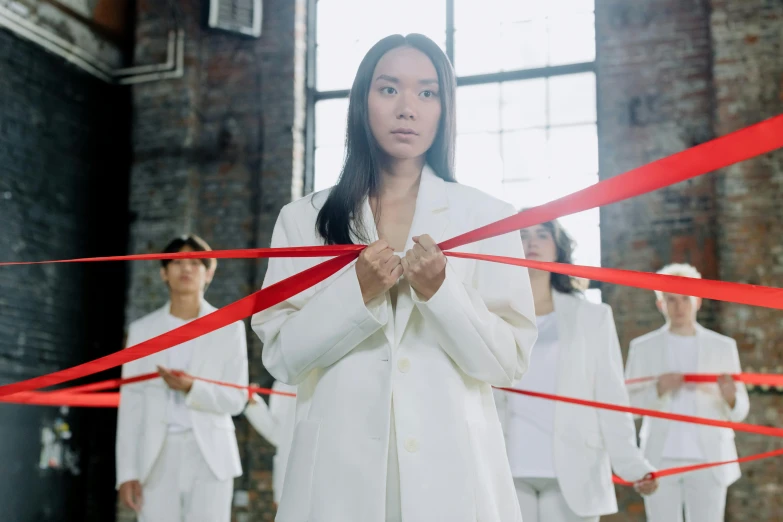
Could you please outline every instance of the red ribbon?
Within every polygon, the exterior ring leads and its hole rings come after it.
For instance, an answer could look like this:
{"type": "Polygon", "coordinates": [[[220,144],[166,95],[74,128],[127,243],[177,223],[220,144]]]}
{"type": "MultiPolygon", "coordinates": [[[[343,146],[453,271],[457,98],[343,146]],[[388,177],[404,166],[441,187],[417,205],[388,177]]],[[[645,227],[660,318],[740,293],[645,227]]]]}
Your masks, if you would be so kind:
{"type": "MultiPolygon", "coordinates": [[[[775,457],[783,455],[783,449],[771,451],[727,461],[704,463],[692,465],[670,468],[654,472],[651,474],[653,478],[660,478],[698,470],[711,468],[728,464],[748,462],[758,460],[775,457]]],[[[613,482],[618,485],[631,486],[634,484],[613,475],[613,482]]]]}
{"type": "Polygon", "coordinates": [[[525,211],[445,241],[439,245],[442,250],[450,250],[460,246],[525,228],[561,217],[635,197],[720,169],[775,150],[783,146],[783,114],[764,121],[621,174],[554,201],[525,211]]]}
{"type": "MultiPolygon", "coordinates": [[[[441,243],[440,248],[447,250],[469,243],[510,232],[559,217],[615,202],[656,190],[771,151],[783,146],[783,116],[778,116],[604,181],[565,197],[456,237],[441,243]]],[[[294,247],[290,249],[255,249],[251,251],[218,251],[170,254],[157,254],[65,260],[59,262],[110,260],[236,257],[307,256],[325,256],[328,248],[336,248],[338,252],[351,252],[323,263],[251,295],[199,319],[162,335],[108,356],[57,372],[0,387],[0,397],[50,386],[106,370],[166,349],[223,327],[276,304],[322,281],[356,258],[362,246],[357,244],[337,247],[294,247]]],[[[31,264],[23,262],[1,264],[4,265],[31,264]]],[[[778,289],[766,289],[773,292],[778,289]]]]}
{"type": "MultiPolygon", "coordinates": [[[[728,374],[736,381],[751,385],[775,387],[783,387],[783,375],[775,374],[753,373],[741,373],[739,374],[728,374]]],[[[715,383],[722,374],[712,374],[700,373],[698,374],[683,374],[683,378],[684,382],[695,383],[715,383]]],[[[626,385],[631,385],[649,382],[657,381],[658,376],[651,376],[647,377],[640,377],[626,380],[626,385]]]]}
{"type": "Polygon", "coordinates": [[[361,251],[365,247],[362,245],[328,245],[320,246],[243,249],[218,250],[191,252],[139,254],[119,256],[113,256],[42,261],[12,262],[0,262],[0,267],[6,266],[91,262],[181,259],[254,259],[288,257],[293,258],[326,257],[338,256],[361,251]]]}
{"type": "Polygon", "coordinates": [[[589,400],[510,388],[497,388],[504,391],[561,402],[637,415],[659,418],[702,425],[732,429],[736,431],[746,432],[775,437],[783,437],[783,428],[764,426],[683,415],[647,409],[612,404],[589,400]]]}
{"type": "Polygon", "coordinates": [[[335,273],[355,259],[359,253],[350,253],[331,259],[250,295],[242,299],[166,333],[125,349],[80,365],[41,376],[10,384],[0,386],[0,397],[47,387],[94,374],[151,355],[222,328],[272,306],[315,285],[335,273]]]}
{"type": "Polygon", "coordinates": [[[763,286],[650,273],[600,267],[591,267],[559,263],[545,262],[507,257],[451,251],[443,253],[448,256],[481,260],[510,265],[515,265],[610,283],[650,290],[705,298],[776,309],[783,309],[783,289],[763,286]]]}

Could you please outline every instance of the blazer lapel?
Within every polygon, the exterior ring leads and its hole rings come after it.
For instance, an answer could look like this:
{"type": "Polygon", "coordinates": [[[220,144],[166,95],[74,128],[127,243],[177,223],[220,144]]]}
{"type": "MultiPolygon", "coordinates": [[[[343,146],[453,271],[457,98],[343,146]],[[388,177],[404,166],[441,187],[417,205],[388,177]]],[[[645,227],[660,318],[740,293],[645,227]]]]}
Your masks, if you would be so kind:
{"type": "MultiPolygon", "coordinates": [[[[365,241],[372,243],[379,239],[374,217],[369,202],[369,198],[365,198],[361,207],[361,228],[366,236],[366,239],[359,238],[355,233],[351,233],[354,244],[359,244],[365,241]]],[[[394,326],[393,321],[389,320],[383,327],[383,332],[391,346],[394,346],[394,326]]],[[[390,300],[387,293],[384,297],[387,310],[387,317],[392,317],[393,314],[390,300]]],[[[354,220],[353,229],[359,229],[360,225],[358,221],[354,220]]],[[[350,265],[345,269],[350,269],[352,265],[350,265]]]]}
{"type": "MultiPolygon", "coordinates": [[[[413,237],[427,234],[431,236],[436,243],[442,241],[449,224],[448,213],[449,206],[446,191],[445,182],[435,174],[430,167],[425,165],[422,174],[413,220],[405,248],[406,252],[414,247],[413,237]]],[[[411,296],[411,289],[409,284],[403,277],[399,284],[395,318],[394,323],[394,337],[397,345],[405,330],[414,306],[411,296]]]]}

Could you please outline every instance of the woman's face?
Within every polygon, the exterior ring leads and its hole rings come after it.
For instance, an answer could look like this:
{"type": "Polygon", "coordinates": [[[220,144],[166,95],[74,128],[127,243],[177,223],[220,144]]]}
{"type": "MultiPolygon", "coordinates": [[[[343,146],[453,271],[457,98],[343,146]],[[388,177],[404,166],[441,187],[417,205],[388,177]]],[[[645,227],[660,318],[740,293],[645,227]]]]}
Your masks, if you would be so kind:
{"type": "Polygon", "coordinates": [[[520,234],[522,239],[525,257],[532,260],[547,262],[555,262],[557,259],[557,248],[551,232],[547,227],[541,225],[537,225],[521,230],[520,234]]]}
{"type": "Polygon", "coordinates": [[[368,107],[370,128],[375,139],[383,151],[392,158],[401,160],[418,158],[424,155],[431,146],[437,135],[441,113],[440,89],[437,72],[431,60],[422,52],[412,47],[398,47],[386,53],[376,65],[368,97],[368,107]]]}

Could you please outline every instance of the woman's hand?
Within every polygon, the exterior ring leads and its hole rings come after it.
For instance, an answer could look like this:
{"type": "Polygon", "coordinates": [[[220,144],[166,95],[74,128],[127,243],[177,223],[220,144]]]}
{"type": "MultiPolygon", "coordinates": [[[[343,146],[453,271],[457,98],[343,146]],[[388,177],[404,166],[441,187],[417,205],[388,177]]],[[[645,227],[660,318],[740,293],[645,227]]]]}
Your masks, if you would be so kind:
{"type": "Polygon", "coordinates": [[[412,237],[415,244],[413,248],[407,252],[402,262],[405,277],[415,291],[427,301],[439,290],[445,279],[446,260],[445,256],[432,238],[426,235],[412,237]]]}
{"type": "Polygon", "coordinates": [[[653,493],[657,490],[658,486],[658,480],[652,474],[648,474],[638,481],[634,483],[633,487],[636,491],[642,495],[649,495],[653,493]]]}
{"type": "Polygon", "coordinates": [[[396,256],[385,240],[380,240],[371,244],[361,252],[355,268],[365,305],[369,302],[392,287],[403,273],[400,256],[396,256]]]}

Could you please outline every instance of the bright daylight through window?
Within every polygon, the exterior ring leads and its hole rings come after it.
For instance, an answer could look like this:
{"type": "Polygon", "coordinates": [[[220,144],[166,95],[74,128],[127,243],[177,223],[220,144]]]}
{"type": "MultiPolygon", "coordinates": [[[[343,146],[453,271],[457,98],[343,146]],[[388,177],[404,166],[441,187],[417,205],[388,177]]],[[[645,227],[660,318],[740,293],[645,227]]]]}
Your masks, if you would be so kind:
{"type": "MultiPolygon", "coordinates": [[[[590,0],[399,0],[390,3],[377,0],[310,0],[316,9],[314,37],[308,50],[311,63],[311,130],[308,172],[311,190],[320,190],[335,184],[343,161],[348,92],[362,56],[377,40],[389,34],[419,32],[438,42],[453,62],[458,78],[457,111],[458,130],[456,166],[457,180],[509,202],[519,209],[544,203],[598,182],[598,151],[596,117],[594,1],[590,0]],[[346,23],[347,13],[361,24],[346,23]]],[[[566,217],[560,220],[577,241],[574,263],[593,266],[600,266],[599,214],[597,209],[566,217]]],[[[600,290],[589,290],[589,299],[600,302],[600,290]]]]}

